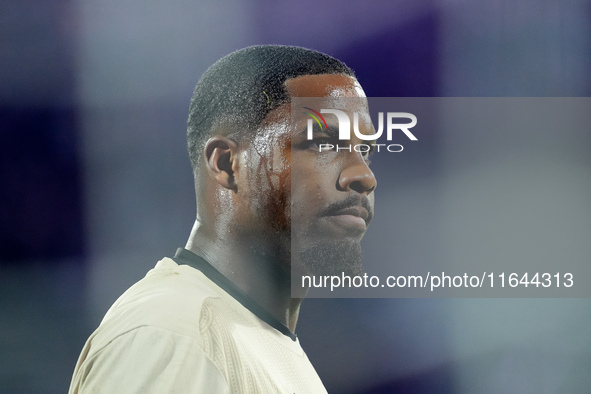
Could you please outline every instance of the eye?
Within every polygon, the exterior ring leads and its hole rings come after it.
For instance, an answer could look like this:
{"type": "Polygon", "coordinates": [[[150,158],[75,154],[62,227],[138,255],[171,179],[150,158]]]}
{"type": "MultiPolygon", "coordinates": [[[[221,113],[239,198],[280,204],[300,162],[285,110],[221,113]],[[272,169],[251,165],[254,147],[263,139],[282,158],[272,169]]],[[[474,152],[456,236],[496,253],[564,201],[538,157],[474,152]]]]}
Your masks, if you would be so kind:
{"type": "Polygon", "coordinates": [[[371,145],[369,150],[361,152],[361,154],[364,159],[368,165],[372,163],[371,162],[370,158],[374,151],[375,147],[372,143],[371,145]]]}
{"type": "Polygon", "coordinates": [[[334,139],[330,137],[317,137],[305,142],[305,146],[309,149],[318,152],[325,152],[330,150],[334,151],[336,149],[337,143],[335,143],[334,139]]]}
{"type": "Polygon", "coordinates": [[[314,146],[319,149],[321,148],[319,147],[323,147],[322,151],[329,149],[335,149],[328,146],[329,145],[334,145],[334,144],[331,138],[327,137],[319,137],[317,138],[316,138],[311,141],[314,146]]]}

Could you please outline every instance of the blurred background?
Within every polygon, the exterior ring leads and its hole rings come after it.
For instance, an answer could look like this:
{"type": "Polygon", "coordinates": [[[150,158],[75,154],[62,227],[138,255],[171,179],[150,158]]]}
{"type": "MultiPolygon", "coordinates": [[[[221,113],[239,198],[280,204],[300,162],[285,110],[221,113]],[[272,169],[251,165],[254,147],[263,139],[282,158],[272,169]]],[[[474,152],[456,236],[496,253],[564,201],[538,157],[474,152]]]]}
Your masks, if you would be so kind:
{"type": "MultiPolygon", "coordinates": [[[[0,393],[66,393],[80,349],[113,301],[164,256],[169,256],[187,240],[195,215],[191,169],[185,147],[186,116],[193,87],[207,67],[231,51],[253,44],[288,44],[310,47],[333,55],[353,67],[368,96],[406,96],[583,97],[591,95],[591,0],[539,1],[402,0],[394,1],[225,1],[151,0],[146,2],[73,0],[6,0],[0,3],[0,290],[0,393]]],[[[589,299],[310,299],[304,303],[298,327],[299,338],[330,393],[584,393],[591,387],[591,303],[589,299]]],[[[377,160],[374,168],[380,183],[376,200],[380,215],[394,217],[382,232],[371,228],[368,241],[371,248],[390,248],[392,265],[399,258],[440,264],[457,259],[475,259],[491,253],[498,258],[512,258],[511,253],[498,253],[508,242],[518,256],[553,251],[558,271],[561,258],[591,256],[591,173],[589,133],[541,135],[525,134],[525,150],[497,151],[476,129],[472,141],[488,155],[473,155],[470,144],[462,145],[464,154],[449,156],[446,146],[461,139],[436,133],[421,138],[421,152],[401,159],[398,166],[377,160]],[[530,219],[537,227],[554,229],[544,238],[518,233],[530,219]],[[523,193],[533,202],[516,211],[509,196],[523,193]],[[546,144],[560,139],[569,141],[556,151],[546,144]],[[525,236],[528,252],[519,248],[519,236],[525,236]],[[528,171],[511,171],[519,161],[528,171]]]]}

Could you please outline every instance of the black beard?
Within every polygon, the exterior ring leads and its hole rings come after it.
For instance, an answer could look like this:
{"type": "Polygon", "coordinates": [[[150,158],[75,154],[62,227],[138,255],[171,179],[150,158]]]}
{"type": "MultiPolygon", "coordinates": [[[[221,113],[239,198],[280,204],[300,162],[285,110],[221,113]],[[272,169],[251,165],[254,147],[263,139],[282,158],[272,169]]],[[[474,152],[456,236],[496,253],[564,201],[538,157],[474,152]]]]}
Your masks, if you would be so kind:
{"type": "Polygon", "coordinates": [[[341,240],[327,241],[309,246],[305,248],[299,254],[299,258],[307,275],[339,275],[344,274],[349,276],[364,275],[363,261],[360,242],[356,240],[346,239],[341,240]]]}

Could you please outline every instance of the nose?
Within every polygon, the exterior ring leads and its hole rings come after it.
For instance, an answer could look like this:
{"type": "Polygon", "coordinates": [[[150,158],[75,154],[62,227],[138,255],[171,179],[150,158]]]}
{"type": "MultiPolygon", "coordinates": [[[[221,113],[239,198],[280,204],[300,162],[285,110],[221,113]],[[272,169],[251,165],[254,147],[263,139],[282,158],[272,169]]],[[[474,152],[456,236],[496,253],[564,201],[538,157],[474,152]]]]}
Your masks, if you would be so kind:
{"type": "Polygon", "coordinates": [[[364,159],[358,157],[361,155],[354,155],[357,156],[354,160],[349,161],[342,170],[339,177],[337,186],[340,191],[354,191],[361,194],[366,194],[368,195],[374,191],[377,186],[377,181],[373,173],[364,159]]]}

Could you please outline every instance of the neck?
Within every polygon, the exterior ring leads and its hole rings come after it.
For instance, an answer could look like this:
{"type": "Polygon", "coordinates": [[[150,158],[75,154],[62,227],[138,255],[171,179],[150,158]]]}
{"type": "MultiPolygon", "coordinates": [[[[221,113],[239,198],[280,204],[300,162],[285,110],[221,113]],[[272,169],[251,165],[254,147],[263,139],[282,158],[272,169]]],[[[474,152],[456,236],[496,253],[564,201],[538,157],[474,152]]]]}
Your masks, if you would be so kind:
{"type": "Polygon", "coordinates": [[[301,298],[291,298],[291,279],[289,253],[283,253],[277,250],[277,241],[273,245],[265,244],[265,235],[235,236],[229,235],[212,239],[204,228],[196,223],[192,231],[185,248],[202,257],[242,291],[294,333],[302,300],[301,298]]]}

